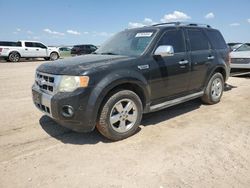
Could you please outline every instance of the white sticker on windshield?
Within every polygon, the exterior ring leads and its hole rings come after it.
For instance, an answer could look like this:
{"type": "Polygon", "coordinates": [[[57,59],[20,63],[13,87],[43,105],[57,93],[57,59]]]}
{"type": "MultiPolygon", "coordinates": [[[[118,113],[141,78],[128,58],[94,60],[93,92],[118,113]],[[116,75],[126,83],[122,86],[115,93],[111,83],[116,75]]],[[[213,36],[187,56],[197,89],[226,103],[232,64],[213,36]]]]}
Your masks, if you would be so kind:
{"type": "Polygon", "coordinates": [[[135,37],[151,37],[153,33],[154,32],[145,32],[141,33],[137,33],[135,37]]]}

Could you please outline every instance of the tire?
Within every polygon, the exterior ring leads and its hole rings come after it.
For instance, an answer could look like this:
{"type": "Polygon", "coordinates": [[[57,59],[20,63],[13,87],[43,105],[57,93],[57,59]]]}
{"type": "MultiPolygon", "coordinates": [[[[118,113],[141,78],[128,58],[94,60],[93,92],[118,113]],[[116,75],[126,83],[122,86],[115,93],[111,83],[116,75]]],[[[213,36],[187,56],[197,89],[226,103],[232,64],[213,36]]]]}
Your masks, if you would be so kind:
{"type": "Polygon", "coordinates": [[[11,62],[18,62],[19,61],[21,57],[19,53],[17,52],[11,52],[8,57],[8,60],[11,62]]]}
{"type": "Polygon", "coordinates": [[[58,59],[59,57],[58,53],[56,52],[52,52],[50,55],[50,60],[53,61],[58,59]]]}
{"type": "Polygon", "coordinates": [[[124,139],[134,134],[138,128],[141,121],[143,109],[141,101],[137,94],[129,90],[120,90],[107,99],[104,104],[100,112],[100,116],[96,126],[98,130],[102,135],[111,140],[116,141],[124,139]]]}
{"type": "Polygon", "coordinates": [[[216,72],[210,79],[205,90],[205,92],[201,99],[202,99],[203,102],[207,104],[215,104],[219,102],[223,94],[224,88],[224,79],[222,75],[223,74],[216,72]]]}

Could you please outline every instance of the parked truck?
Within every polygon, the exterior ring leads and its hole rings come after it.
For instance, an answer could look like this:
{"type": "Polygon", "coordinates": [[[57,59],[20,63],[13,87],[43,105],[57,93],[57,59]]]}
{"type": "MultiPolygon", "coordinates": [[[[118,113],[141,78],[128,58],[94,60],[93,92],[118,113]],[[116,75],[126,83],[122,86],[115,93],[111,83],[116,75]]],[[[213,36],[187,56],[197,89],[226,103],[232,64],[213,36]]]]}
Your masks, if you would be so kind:
{"type": "Polygon", "coordinates": [[[40,42],[34,41],[27,41],[9,42],[5,42],[7,41],[3,42],[0,42],[0,57],[12,62],[17,62],[22,58],[43,58],[46,60],[53,60],[51,61],[58,59],[60,56],[59,49],[54,47],[47,47],[47,46],[40,42]],[[10,44],[11,43],[11,45],[7,45],[10,44]]]}

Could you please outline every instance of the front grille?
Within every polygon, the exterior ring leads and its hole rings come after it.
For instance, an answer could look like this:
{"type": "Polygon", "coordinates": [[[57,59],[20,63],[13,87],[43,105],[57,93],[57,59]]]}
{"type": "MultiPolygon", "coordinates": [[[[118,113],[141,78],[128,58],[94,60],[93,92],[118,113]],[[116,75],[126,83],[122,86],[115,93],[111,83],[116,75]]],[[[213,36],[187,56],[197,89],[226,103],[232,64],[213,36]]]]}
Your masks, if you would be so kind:
{"type": "Polygon", "coordinates": [[[35,104],[40,110],[49,114],[50,114],[50,108],[42,104],[36,103],[35,104]]]}
{"type": "Polygon", "coordinates": [[[35,82],[38,87],[43,91],[46,93],[51,94],[53,94],[55,91],[55,76],[39,72],[38,73],[37,71],[36,76],[35,82]]]}

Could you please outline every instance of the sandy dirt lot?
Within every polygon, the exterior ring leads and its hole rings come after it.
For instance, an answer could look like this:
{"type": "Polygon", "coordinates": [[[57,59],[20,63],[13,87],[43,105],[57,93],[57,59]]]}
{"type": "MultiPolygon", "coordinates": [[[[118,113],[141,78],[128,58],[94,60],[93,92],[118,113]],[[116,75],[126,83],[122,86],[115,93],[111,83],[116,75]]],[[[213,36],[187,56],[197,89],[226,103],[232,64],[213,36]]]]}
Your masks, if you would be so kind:
{"type": "Polygon", "coordinates": [[[144,115],[140,129],[137,134],[125,140],[118,142],[110,142],[102,137],[97,131],[85,134],[76,133],[61,127],[38,111],[32,103],[31,94],[31,86],[33,82],[35,69],[41,62],[7,63],[0,63],[0,188],[14,187],[101,187],[156,187],[160,188],[175,187],[246,187],[250,187],[250,79],[246,77],[229,78],[228,86],[220,103],[212,106],[204,105],[198,100],[191,101],[162,111],[144,115]]]}

